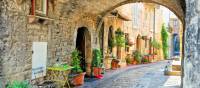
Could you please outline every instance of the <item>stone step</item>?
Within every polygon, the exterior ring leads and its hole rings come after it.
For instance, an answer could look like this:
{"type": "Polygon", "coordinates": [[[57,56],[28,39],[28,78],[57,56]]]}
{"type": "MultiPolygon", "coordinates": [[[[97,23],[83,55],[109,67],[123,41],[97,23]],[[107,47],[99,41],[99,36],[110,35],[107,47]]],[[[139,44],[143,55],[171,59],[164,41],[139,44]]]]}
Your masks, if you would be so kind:
{"type": "Polygon", "coordinates": [[[172,70],[175,71],[181,71],[181,65],[172,65],[172,70]]]}
{"type": "Polygon", "coordinates": [[[165,75],[170,76],[181,76],[181,71],[169,71],[165,72],[165,75]]]}
{"type": "Polygon", "coordinates": [[[181,61],[173,61],[172,64],[172,71],[181,71],[181,61]]]}

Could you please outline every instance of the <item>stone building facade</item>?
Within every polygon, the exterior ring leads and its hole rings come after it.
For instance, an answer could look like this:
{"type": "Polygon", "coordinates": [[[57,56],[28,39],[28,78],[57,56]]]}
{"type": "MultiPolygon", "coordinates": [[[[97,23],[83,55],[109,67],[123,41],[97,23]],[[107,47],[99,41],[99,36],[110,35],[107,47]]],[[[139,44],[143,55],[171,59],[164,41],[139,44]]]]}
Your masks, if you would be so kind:
{"type": "MultiPolygon", "coordinates": [[[[129,46],[128,49],[123,47],[121,51],[123,59],[125,58],[127,54],[132,54],[134,51],[139,50],[144,55],[150,54],[150,41],[152,41],[155,36],[155,40],[157,40],[161,45],[161,30],[163,22],[162,18],[163,18],[162,10],[159,5],[154,4],[150,3],[136,3],[134,4],[130,4],[124,5],[115,9],[121,13],[119,14],[123,14],[124,17],[131,19],[132,20],[121,20],[118,18],[114,21],[110,19],[110,16],[107,16],[106,19],[111,21],[111,24],[108,23],[110,22],[105,22],[106,24],[110,24],[109,25],[107,28],[112,25],[115,32],[118,29],[116,28],[121,28],[123,32],[127,35],[129,41],[133,42],[134,44],[133,46],[129,46]],[[137,43],[137,37],[140,36],[147,37],[147,40],[140,39],[142,43],[138,44],[137,43]],[[137,49],[137,46],[139,45],[140,49],[137,49]],[[117,22],[119,23],[115,23],[115,21],[117,22]],[[155,30],[155,34],[154,31],[152,30],[155,30]],[[153,28],[155,27],[155,29],[153,28]]],[[[159,50],[158,52],[160,56],[158,58],[159,60],[163,59],[162,56],[162,50],[159,50]]],[[[108,30],[105,35],[105,39],[109,38],[108,37],[108,30]]],[[[116,57],[116,47],[114,47],[114,54],[116,57]]],[[[107,44],[107,42],[105,42],[104,47],[109,47],[105,44],[107,44]]],[[[103,52],[107,52],[106,48],[104,49],[105,51],[103,52]]],[[[106,41],[108,40],[104,40],[106,41]]]]}
{"type": "MultiPolygon", "coordinates": [[[[91,42],[90,40],[91,45],[90,49],[98,47],[98,43],[95,42],[98,37],[96,27],[97,17],[92,15],[88,16],[76,17],[77,19],[65,17],[64,14],[70,14],[70,12],[66,13],[63,13],[64,6],[62,1],[47,1],[48,7],[48,14],[45,16],[34,16],[31,12],[32,4],[31,0],[27,1],[22,0],[22,1],[11,0],[11,1],[4,0],[0,1],[1,7],[0,6],[1,16],[0,14],[1,22],[0,42],[1,44],[1,54],[0,54],[2,69],[1,70],[3,77],[4,81],[11,80],[22,80],[31,79],[32,70],[32,46],[33,42],[47,42],[48,46],[47,59],[47,65],[50,66],[54,64],[59,57],[63,63],[64,62],[70,64],[70,56],[71,52],[76,48],[76,40],[77,32],[78,28],[83,27],[87,27],[91,35],[91,42]]],[[[87,59],[92,59],[91,54],[87,59]]],[[[72,6],[68,8],[73,8],[72,6]]],[[[72,4],[76,5],[73,2],[72,4]]]]}

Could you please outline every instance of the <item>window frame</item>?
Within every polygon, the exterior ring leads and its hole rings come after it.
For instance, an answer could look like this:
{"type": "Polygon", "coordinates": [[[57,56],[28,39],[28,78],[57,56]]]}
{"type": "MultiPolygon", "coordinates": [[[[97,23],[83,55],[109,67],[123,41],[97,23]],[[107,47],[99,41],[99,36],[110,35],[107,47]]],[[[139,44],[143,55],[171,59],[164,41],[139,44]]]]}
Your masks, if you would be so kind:
{"type": "Polygon", "coordinates": [[[32,0],[32,10],[31,15],[36,15],[43,16],[47,16],[48,10],[48,0],[32,0]],[[37,9],[37,1],[40,1],[41,6],[39,8],[42,10],[37,9]]]}

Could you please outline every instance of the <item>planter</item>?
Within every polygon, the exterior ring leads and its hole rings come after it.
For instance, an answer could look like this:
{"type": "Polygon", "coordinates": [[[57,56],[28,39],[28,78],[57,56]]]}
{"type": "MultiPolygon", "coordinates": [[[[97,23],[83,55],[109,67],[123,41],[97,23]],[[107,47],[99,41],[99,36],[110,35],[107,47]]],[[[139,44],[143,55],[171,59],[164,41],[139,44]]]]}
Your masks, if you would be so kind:
{"type": "Polygon", "coordinates": [[[101,75],[102,71],[102,68],[97,67],[93,67],[93,76],[97,76],[101,75]]]}
{"type": "Polygon", "coordinates": [[[75,86],[79,86],[84,84],[84,77],[86,73],[85,72],[83,73],[77,74],[73,76],[72,81],[71,79],[70,83],[75,86]]]}
{"type": "Polygon", "coordinates": [[[152,55],[148,55],[148,62],[149,62],[153,59],[152,55]]]}
{"type": "Polygon", "coordinates": [[[133,65],[136,65],[137,63],[136,59],[135,61],[134,59],[132,62],[133,65]]]}
{"type": "Polygon", "coordinates": [[[111,63],[111,68],[114,70],[120,67],[118,65],[119,61],[120,60],[114,59],[113,59],[111,63]]]}

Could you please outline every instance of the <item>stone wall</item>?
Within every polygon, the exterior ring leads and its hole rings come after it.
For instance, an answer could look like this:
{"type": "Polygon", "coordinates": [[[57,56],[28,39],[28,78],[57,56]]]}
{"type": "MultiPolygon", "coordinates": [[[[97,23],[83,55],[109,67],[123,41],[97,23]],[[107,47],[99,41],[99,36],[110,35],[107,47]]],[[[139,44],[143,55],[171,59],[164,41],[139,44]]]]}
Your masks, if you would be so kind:
{"type": "MultiPolygon", "coordinates": [[[[0,61],[3,69],[0,69],[0,73],[2,73],[4,81],[11,80],[22,80],[31,79],[32,57],[32,42],[48,42],[48,62],[48,66],[53,65],[58,57],[64,62],[70,64],[71,60],[70,58],[70,54],[75,47],[77,31],[78,27],[87,27],[91,35],[91,44],[92,42],[91,48],[95,48],[99,46],[95,41],[98,37],[96,28],[96,16],[91,15],[87,15],[74,18],[62,16],[64,14],[68,14],[71,12],[65,12],[67,13],[62,12],[66,6],[61,2],[49,2],[49,7],[50,5],[48,17],[53,20],[46,20],[48,24],[42,24],[38,22],[34,23],[29,23],[28,20],[30,13],[31,0],[22,0],[22,3],[17,4],[16,0],[1,0],[0,3],[0,57],[0,61]]],[[[73,7],[68,7],[71,8],[73,7]]]]}
{"type": "Polygon", "coordinates": [[[199,59],[200,51],[200,17],[200,0],[186,0],[186,17],[185,22],[186,20],[185,41],[185,46],[184,57],[185,55],[184,62],[184,69],[183,84],[183,88],[199,88],[200,84],[200,75],[199,77],[200,68],[199,70],[200,66],[199,64],[200,58],[199,59]]]}

